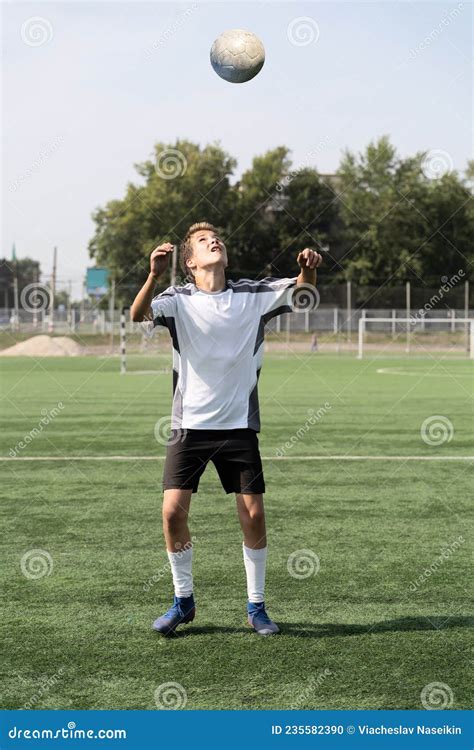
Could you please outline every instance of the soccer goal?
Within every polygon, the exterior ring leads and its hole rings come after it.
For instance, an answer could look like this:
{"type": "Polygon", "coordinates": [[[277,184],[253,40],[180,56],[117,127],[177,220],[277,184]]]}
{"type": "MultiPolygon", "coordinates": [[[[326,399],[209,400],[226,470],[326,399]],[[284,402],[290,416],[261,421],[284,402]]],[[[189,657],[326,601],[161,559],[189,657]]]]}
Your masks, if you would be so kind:
{"type": "Polygon", "coordinates": [[[466,356],[474,360],[474,318],[432,318],[412,316],[408,318],[366,317],[364,314],[359,320],[358,329],[358,358],[361,359],[368,354],[403,355],[431,356],[436,353],[445,356],[466,356]]]}
{"type": "Polygon", "coordinates": [[[168,374],[172,372],[172,352],[171,341],[167,329],[160,327],[153,328],[152,322],[134,323],[130,321],[129,310],[124,310],[121,315],[120,326],[120,374],[152,375],[157,374],[168,374]]]}

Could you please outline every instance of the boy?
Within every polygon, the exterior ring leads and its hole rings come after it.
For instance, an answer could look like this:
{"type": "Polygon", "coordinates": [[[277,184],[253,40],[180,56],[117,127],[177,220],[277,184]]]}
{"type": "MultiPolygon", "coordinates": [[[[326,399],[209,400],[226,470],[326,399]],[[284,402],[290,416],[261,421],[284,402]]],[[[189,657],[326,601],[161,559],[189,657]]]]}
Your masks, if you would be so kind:
{"type": "Polygon", "coordinates": [[[157,247],[150,255],[150,275],[131,306],[131,320],[140,321],[151,318],[154,324],[164,326],[169,330],[173,346],[173,397],[171,421],[172,434],[168,441],[163,480],[163,527],[174,586],[174,602],[171,608],[153,623],[153,629],[164,635],[173,634],[178,625],[191,622],[195,615],[192,568],[192,545],[187,521],[192,494],[198,490],[199,479],[210,459],[214,463],[225,492],[236,494],[238,515],[243,535],[243,553],[248,595],[247,611],[249,623],[259,635],[269,635],[279,632],[278,626],[267,616],[264,600],[265,572],[267,549],[263,495],[265,488],[257,434],[260,430],[257,385],[263,358],[264,325],[274,316],[292,311],[291,300],[294,286],[316,284],[316,270],[323,258],[308,247],[297,255],[300,274],[295,278],[227,281],[224,273],[228,264],[226,247],[213,225],[201,221],[190,227],[180,249],[182,270],[193,280],[183,286],[172,286],[153,298],[156,281],[165,273],[173,247],[169,242],[157,247]]]}

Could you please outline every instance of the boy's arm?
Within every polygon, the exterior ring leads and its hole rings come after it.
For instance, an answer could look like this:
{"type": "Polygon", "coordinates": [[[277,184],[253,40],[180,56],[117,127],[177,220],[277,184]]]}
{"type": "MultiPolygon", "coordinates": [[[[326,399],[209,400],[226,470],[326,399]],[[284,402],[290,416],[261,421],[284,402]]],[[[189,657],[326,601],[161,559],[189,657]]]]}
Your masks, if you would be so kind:
{"type": "Polygon", "coordinates": [[[297,278],[296,286],[303,284],[310,284],[316,287],[317,273],[316,269],[322,264],[322,256],[318,253],[309,248],[306,248],[297,255],[297,262],[299,265],[301,270],[297,278]]]}
{"type": "Polygon", "coordinates": [[[145,283],[136,296],[130,309],[130,314],[132,322],[139,322],[152,319],[151,304],[154,294],[154,290],[158,279],[150,272],[145,283]]]}
{"type": "Polygon", "coordinates": [[[145,283],[136,296],[131,306],[130,311],[131,319],[134,323],[152,319],[151,302],[153,298],[155,285],[159,279],[167,269],[169,253],[173,251],[174,246],[170,243],[166,243],[157,247],[150,255],[150,272],[145,283]]]}

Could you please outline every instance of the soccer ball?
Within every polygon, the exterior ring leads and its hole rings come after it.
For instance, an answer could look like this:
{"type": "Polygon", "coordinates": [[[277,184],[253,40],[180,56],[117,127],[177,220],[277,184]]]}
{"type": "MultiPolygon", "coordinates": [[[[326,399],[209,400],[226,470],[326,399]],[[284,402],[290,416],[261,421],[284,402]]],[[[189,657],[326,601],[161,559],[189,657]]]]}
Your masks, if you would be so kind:
{"type": "Polygon", "coordinates": [[[233,29],[224,32],[215,40],[211,48],[210,55],[211,64],[215,72],[226,81],[234,83],[242,83],[250,80],[256,76],[263,66],[265,58],[265,51],[262,43],[253,33],[240,29],[233,29]]]}

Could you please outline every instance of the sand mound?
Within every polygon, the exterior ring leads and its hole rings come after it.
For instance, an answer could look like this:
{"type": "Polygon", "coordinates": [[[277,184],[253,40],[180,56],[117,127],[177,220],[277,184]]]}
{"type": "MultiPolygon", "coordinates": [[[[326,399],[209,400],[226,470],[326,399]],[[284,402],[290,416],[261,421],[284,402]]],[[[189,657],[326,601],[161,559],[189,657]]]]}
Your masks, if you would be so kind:
{"type": "Polygon", "coordinates": [[[0,356],[77,356],[83,353],[83,348],[72,339],[67,337],[53,337],[46,335],[37,335],[16,344],[0,352],[0,356]]]}

